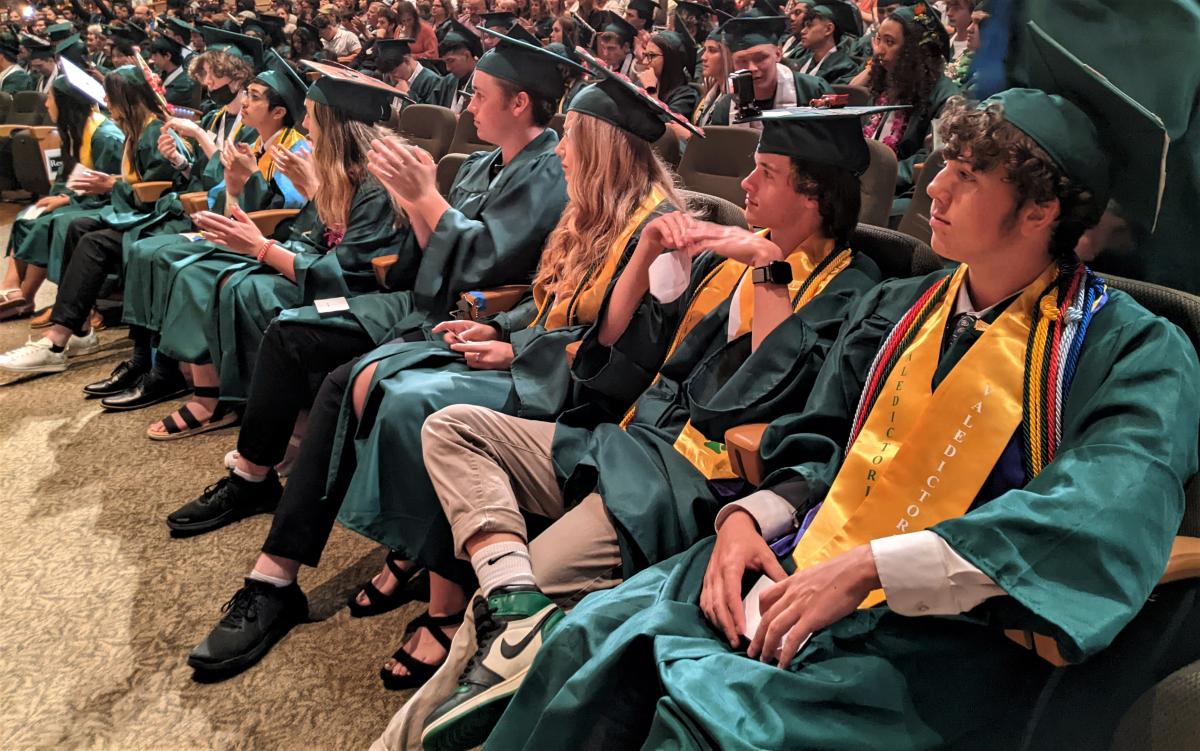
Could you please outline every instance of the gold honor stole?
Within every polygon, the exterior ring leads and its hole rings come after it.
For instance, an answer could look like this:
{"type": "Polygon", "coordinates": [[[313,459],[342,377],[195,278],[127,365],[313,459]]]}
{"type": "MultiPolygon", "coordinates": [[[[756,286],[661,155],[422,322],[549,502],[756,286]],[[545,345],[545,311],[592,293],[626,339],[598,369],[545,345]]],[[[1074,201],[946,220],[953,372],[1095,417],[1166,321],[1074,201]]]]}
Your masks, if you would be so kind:
{"type": "Polygon", "coordinates": [[[103,123],[108,118],[98,111],[94,110],[86,122],[82,133],[78,159],[79,163],[88,169],[94,169],[94,164],[92,154],[92,139],[96,131],[103,123]]]}
{"type": "MultiPolygon", "coordinates": [[[[726,260],[710,273],[693,298],[664,360],[669,360],[683,340],[703,317],[735,293],[740,315],[739,325],[731,341],[751,332],[753,319],[754,286],[749,280],[750,267],[737,261],[726,260]]],[[[793,281],[788,284],[789,295],[794,301],[793,311],[798,310],[820,293],[851,262],[852,252],[847,248],[823,267],[819,276],[810,282],[809,278],[820,264],[814,262],[801,243],[786,259],[792,269],[793,281]]],[[[724,443],[709,440],[688,419],[672,447],[708,479],[731,479],[735,476],[724,443]]],[[[833,249],[833,240],[825,240],[814,255],[824,260],[833,249]]],[[[620,424],[625,429],[636,414],[636,405],[630,409],[620,424]]],[[[769,231],[763,230],[755,234],[766,238],[769,231]]],[[[660,381],[660,372],[651,385],[660,381]]]]}
{"type": "MultiPolygon", "coordinates": [[[[1026,348],[1038,297],[1057,279],[1058,267],[1052,264],[1012,302],[934,391],[931,384],[940,358],[943,336],[968,268],[962,264],[954,274],[935,312],[928,317],[905,352],[900,355],[882,387],[825,500],[792,554],[798,570],[805,569],[878,538],[922,530],[966,513],[1021,421],[1026,348]]],[[[871,593],[859,607],[869,607],[885,600],[882,588],[871,593]]]]}
{"type": "Polygon", "coordinates": [[[634,212],[626,226],[611,245],[598,273],[588,272],[574,293],[570,298],[560,300],[558,295],[547,294],[544,288],[535,286],[534,295],[538,308],[538,313],[529,328],[540,325],[549,330],[580,323],[589,324],[594,322],[610,283],[624,254],[624,250],[631,238],[645,220],[667,196],[655,186],[634,212]]]}
{"type": "MultiPolygon", "coordinates": [[[[262,156],[258,159],[257,166],[264,179],[269,182],[272,178],[274,173],[274,162],[269,150],[259,137],[252,148],[255,152],[262,150],[262,156]]],[[[304,136],[292,128],[285,128],[274,135],[271,142],[289,151],[299,142],[304,140],[304,136]]]]}
{"type": "MultiPolygon", "coordinates": [[[[132,143],[127,139],[123,153],[122,162],[122,176],[130,184],[136,183],[141,181],[141,177],[132,159],[131,154],[135,153],[137,148],[137,143],[132,143]]],[[[143,124],[143,131],[152,122],[157,118],[152,114],[147,116],[143,124]]]]}

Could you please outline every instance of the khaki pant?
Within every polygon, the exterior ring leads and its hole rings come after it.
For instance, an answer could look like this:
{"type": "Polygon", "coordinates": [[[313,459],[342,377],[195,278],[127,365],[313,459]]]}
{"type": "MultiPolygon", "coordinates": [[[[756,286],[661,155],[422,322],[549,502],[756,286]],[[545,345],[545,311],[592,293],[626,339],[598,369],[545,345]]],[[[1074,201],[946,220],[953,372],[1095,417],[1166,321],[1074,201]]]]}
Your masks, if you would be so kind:
{"type": "MultiPolygon", "coordinates": [[[[590,592],[616,586],[621,580],[621,560],[615,527],[599,496],[593,492],[564,514],[564,502],[551,459],[554,423],[521,419],[476,406],[454,405],[429,416],[422,429],[422,448],[426,468],[450,522],[457,554],[466,559],[465,542],[479,532],[508,532],[528,541],[535,579],[541,591],[568,609],[590,592]],[[530,542],[521,510],[556,520],[548,529],[530,542]]],[[[460,674],[477,647],[471,609],[453,640],[447,661],[424,686],[407,701],[372,747],[373,751],[420,748],[420,737],[426,717],[452,694],[460,674]]]]}

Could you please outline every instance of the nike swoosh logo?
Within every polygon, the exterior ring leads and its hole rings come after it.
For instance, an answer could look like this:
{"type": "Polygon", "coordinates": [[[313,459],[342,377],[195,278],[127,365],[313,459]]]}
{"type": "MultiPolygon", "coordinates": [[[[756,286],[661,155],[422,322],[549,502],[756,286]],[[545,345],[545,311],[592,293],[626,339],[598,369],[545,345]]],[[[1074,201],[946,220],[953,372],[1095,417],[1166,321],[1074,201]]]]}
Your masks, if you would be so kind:
{"type": "Polygon", "coordinates": [[[529,631],[523,639],[516,643],[511,645],[502,639],[500,645],[501,656],[508,660],[511,660],[518,656],[524,649],[541,631],[544,624],[558,611],[552,608],[539,622],[536,626],[529,631]]]}
{"type": "Polygon", "coordinates": [[[509,551],[505,553],[495,557],[491,558],[486,561],[487,565],[493,565],[504,558],[516,554],[517,551],[509,551]]]}

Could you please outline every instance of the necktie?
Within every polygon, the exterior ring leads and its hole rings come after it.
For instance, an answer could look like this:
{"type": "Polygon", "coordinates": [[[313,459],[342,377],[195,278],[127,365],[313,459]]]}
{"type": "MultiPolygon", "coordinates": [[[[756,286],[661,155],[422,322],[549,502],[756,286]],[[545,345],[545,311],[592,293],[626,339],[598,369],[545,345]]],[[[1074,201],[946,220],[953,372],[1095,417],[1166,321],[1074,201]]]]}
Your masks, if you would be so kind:
{"type": "Polygon", "coordinates": [[[970,313],[961,313],[954,317],[952,324],[952,329],[945,348],[948,349],[964,334],[974,326],[978,318],[970,313]]]}

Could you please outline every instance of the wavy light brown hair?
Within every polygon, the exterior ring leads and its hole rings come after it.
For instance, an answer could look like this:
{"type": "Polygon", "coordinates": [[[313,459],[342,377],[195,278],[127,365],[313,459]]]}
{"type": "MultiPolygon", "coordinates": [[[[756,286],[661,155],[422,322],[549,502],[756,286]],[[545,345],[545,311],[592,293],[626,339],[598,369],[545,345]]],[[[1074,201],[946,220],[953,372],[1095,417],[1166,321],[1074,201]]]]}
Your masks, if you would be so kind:
{"type": "Polygon", "coordinates": [[[1061,212],[1051,235],[1050,250],[1055,259],[1066,265],[1075,261],[1075,246],[1084,232],[1097,223],[1105,207],[1099,204],[1092,192],[1072,182],[1036,142],[1015,126],[1004,120],[1002,106],[996,102],[980,110],[960,95],[948,100],[938,125],[944,159],[966,162],[973,169],[986,172],[996,168],[1003,170],[1004,181],[1013,185],[1016,195],[1016,211],[1031,201],[1040,205],[1058,199],[1061,212]]]}
{"type": "Polygon", "coordinates": [[[682,211],[686,205],[675,189],[673,174],[648,143],[598,118],[578,113],[570,127],[570,137],[566,147],[572,150],[572,173],[567,183],[568,203],[556,227],[548,237],[534,282],[549,294],[572,294],[589,272],[603,264],[611,246],[623,231],[637,208],[654,187],[665,193],[667,200],[682,211]]]}
{"type": "Polygon", "coordinates": [[[187,68],[189,77],[198,80],[205,75],[209,75],[219,78],[229,78],[232,82],[232,88],[236,91],[245,88],[246,84],[255,77],[254,70],[245,60],[221,50],[207,50],[192,57],[188,60],[187,68]]]}
{"type": "MultiPolygon", "coordinates": [[[[313,101],[313,112],[318,128],[313,150],[314,167],[322,180],[321,189],[314,198],[318,215],[325,227],[338,230],[346,230],[353,197],[364,180],[376,180],[367,172],[367,154],[373,141],[398,135],[394,130],[378,124],[370,124],[345,118],[335,109],[327,105],[313,101]]],[[[406,216],[395,206],[398,221],[406,221],[406,216]]]]}
{"type": "Polygon", "coordinates": [[[148,83],[144,81],[135,82],[128,79],[121,73],[114,71],[105,76],[104,86],[112,120],[120,127],[126,137],[124,149],[130,164],[137,166],[136,155],[141,136],[151,117],[166,122],[168,116],[148,83]]]}

